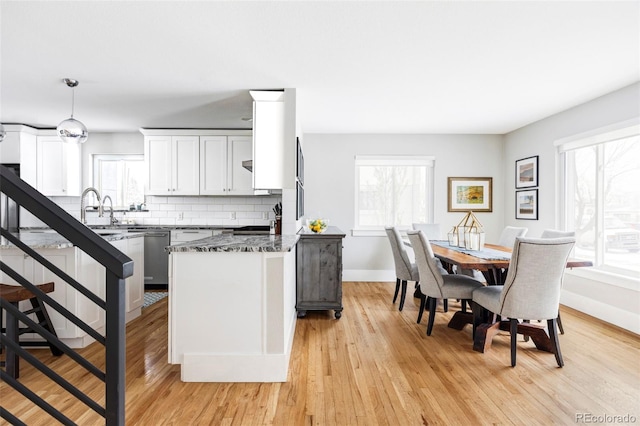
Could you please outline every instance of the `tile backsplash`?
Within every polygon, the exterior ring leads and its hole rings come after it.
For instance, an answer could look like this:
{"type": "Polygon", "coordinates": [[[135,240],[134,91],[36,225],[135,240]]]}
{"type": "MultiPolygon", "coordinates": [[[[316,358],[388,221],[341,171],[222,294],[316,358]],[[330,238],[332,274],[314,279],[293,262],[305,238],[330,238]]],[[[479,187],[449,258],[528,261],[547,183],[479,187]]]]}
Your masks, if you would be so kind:
{"type": "MultiPolygon", "coordinates": [[[[282,201],[281,195],[271,195],[269,196],[223,197],[208,196],[204,197],[178,197],[146,196],[146,211],[116,211],[113,216],[121,223],[131,223],[147,225],[170,225],[229,226],[256,225],[268,225],[270,220],[274,219],[274,213],[272,209],[275,204],[282,201]]],[[[80,219],[80,197],[50,197],[54,202],[76,218],[80,219]]],[[[109,225],[109,214],[107,209],[103,218],[99,218],[97,212],[88,211],[86,216],[88,225],[109,225]]],[[[40,222],[34,218],[22,218],[21,227],[40,226],[43,224],[29,222],[40,222]]]]}

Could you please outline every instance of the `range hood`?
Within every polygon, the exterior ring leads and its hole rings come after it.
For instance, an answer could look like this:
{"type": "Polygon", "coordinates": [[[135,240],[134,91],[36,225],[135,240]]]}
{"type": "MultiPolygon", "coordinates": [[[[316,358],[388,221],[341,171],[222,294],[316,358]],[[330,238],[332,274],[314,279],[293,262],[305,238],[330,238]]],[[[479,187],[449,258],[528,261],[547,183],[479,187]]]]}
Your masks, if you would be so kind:
{"type": "Polygon", "coordinates": [[[253,171],[253,160],[246,160],[241,162],[242,166],[242,167],[246,169],[251,172],[253,171]]]}

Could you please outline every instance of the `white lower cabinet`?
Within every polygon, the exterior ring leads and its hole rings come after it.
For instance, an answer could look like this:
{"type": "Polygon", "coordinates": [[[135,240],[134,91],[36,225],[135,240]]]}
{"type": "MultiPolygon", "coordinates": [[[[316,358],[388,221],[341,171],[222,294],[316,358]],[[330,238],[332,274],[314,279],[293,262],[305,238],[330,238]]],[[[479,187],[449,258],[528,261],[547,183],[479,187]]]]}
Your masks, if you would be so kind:
{"type": "MultiPolygon", "coordinates": [[[[31,282],[36,285],[54,281],[55,290],[48,295],[104,336],[106,318],[105,311],[39,263],[18,249],[2,249],[2,262],[31,282]]],[[[105,268],[88,255],[76,247],[60,249],[37,249],[38,253],[54,265],[102,299],[105,300],[105,268]]],[[[144,237],[116,240],[113,245],[134,260],[134,275],[126,280],[126,322],[140,315],[144,297],[144,237]]],[[[73,348],[83,348],[94,341],[86,332],[52,308],[47,308],[57,336],[66,344],[73,348]]],[[[0,282],[7,284],[19,284],[0,271],[0,282]]],[[[27,340],[32,339],[42,340],[37,334],[26,334],[21,337],[27,340]]],[[[26,301],[20,303],[20,309],[24,311],[31,308],[30,302],[26,301]]]]}
{"type": "Polygon", "coordinates": [[[139,316],[144,302],[144,238],[140,237],[131,238],[113,241],[110,243],[115,247],[121,251],[134,261],[134,272],[132,276],[126,279],[125,312],[127,322],[139,316]]]}

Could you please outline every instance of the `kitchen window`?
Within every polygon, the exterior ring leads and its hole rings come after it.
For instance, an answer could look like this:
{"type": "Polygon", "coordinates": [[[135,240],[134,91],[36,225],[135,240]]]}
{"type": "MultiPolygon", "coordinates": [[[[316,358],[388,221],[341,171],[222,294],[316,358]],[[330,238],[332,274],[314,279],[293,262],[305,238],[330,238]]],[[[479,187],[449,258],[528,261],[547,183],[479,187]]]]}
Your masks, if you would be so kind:
{"type": "Polygon", "coordinates": [[[640,180],[640,125],[636,124],[613,130],[603,131],[571,140],[557,143],[564,183],[564,214],[565,228],[576,232],[576,240],[575,257],[592,261],[596,270],[639,278],[640,274],[640,194],[637,187],[640,180]]]}
{"type": "Polygon", "coordinates": [[[355,228],[353,232],[353,236],[384,235],[384,226],[394,226],[411,228],[413,222],[431,222],[433,218],[433,177],[434,157],[424,156],[355,156],[355,228]]]}
{"type": "Polygon", "coordinates": [[[130,205],[134,204],[137,205],[143,203],[144,199],[144,182],[145,176],[144,155],[131,155],[101,154],[99,155],[94,155],[94,185],[98,190],[102,197],[110,196],[113,201],[114,209],[121,210],[128,210],[130,205]]]}

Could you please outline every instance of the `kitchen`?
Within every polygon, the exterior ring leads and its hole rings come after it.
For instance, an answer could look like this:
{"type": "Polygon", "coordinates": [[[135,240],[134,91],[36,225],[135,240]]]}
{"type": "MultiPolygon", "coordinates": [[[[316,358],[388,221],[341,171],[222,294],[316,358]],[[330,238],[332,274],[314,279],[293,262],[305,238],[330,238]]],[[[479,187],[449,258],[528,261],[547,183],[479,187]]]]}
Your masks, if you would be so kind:
{"type": "MultiPolygon", "coordinates": [[[[387,281],[393,268],[384,239],[374,236],[354,236],[354,155],[435,155],[434,218],[446,227],[457,222],[460,215],[446,211],[446,177],[451,176],[494,176],[496,210],[481,216],[489,238],[497,236],[501,226],[519,224],[513,216],[513,161],[535,154],[540,155],[540,220],[527,222],[533,234],[557,224],[556,139],[606,126],[637,116],[637,77],[603,82],[594,74],[598,66],[579,66],[574,72],[552,79],[562,83],[553,89],[536,83],[538,78],[571,63],[584,64],[578,58],[568,59],[558,66],[557,58],[580,53],[585,45],[602,46],[597,40],[557,52],[556,61],[532,64],[528,57],[539,59],[553,55],[533,55],[530,51],[496,46],[494,42],[468,46],[488,31],[476,13],[458,11],[470,19],[441,20],[454,26],[465,42],[456,44],[449,27],[428,36],[421,33],[439,25],[401,26],[391,33],[364,22],[386,22],[395,13],[382,4],[360,12],[353,26],[360,42],[344,43],[343,33],[327,34],[326,28],[334,28],[336,16],[351,17],[348,5],[304,19],[297,15],[270,13],[266,5],[244,5],[238,14],[254,24],[269,16],[271,24],[284,30],[271,38],[251,32],[251,25],[225,20],[225,13],[202,13],[185,18],[184,12],[197,6],[185,5],[183,11],[172,11],[179,23],[189,23],[189,31],[178,32],[168,5],[158,7],[157,15],[122,4],[117,13],[101,3],[93,9],[80,1],[73,14],[80,17],[75,28],[58,28],[54,7],[40,4],[22,6],[3,2],[3,74],[3,123],[20,123],[34,105],[54,104],[56,112],[49,117],[33,116],[29,123],[54,125],[68,114],[68,92],[55,88],[61,77],[76,76],[82,81],[76,92],[76,117],[86,122],[92,135],[83,148],[82,163],[91,165],[91,153],[144,154],[144,135],[137,130],[142,125],[148,128],[252,128],[251,124],[240,120],[251,115],[249,109],[233,110],[233,98],[247,99],[249,87],[282,87],[288,76],[290,70],[303,70],[315,84],[299,86],[300,116],[306,118],[300,132],[306,159],[305,209],[312,214],[321,214],[348,232],[344,249],[344,279],[352,281],[387,281]],[[53,64],[61,49],[33,38],[48,34],[63,46],[78,46],[78,52],[95,52],[95,46],[104,47],[104,60],[80,76],[70,64],[63,75],[39,76],[26,82],[17,76],[30,74],[23,70],[45,70],[42,64],[53,64]],[[528,120],[491,126],[494,117],[515,117],[514,109],[530,107],[536,99],[559,100],[578,76],[586,80],[572,102],[557,104],[528,120]],[[447,57],[417,63],[424,46],[408,45],[399,50],[393,41],[442,40],[453,45],[443,49],[447,57]],[[154,83],[143,91],[154,95],[121,103],[109,94],[111,78],[132,94],[144,79],[154,83]],[[450,52],[472,52],[496,61],[489,66],[464,60],[430,75],[437,63],[449,64],[450,52]],[[99,121],[87,122],[88,113],[105,121],[113,112],[88,106],[91,98],[125,113],[118,118],[126,126],[113,130],[99,121]],[[524,91],[510,90],[512,97],[501,95],[502,77],[530,75],[524,91]],[[141,123],[130,107],[138,104],[150,111],[160,98],[170,101],[171,110],[156,110],[141,123]],[[211,111],[218,105],[229,106],[237,124],[222,126],[208,124],[219,118],[211,111]],[[211,76],[246,75],[254,80],[218,87],[211,76]],[[229,41],[221,51],[210,51],[203,45],[213,31],[218,39],[229,41]],[[107,34],[109,40],[84,44],[78,34],[107,34]],[[145,22],[153,28],[133,37],[123,26],[143,28],[145,22]],[[305,28],[318,26],[325,37],[305,37],[305,28]],[[476,70],[463,78],[448,78],[454,70],[476,70]],[[110,16],[108,22],[121,32],[97,22],[94,16],[110,16]],[[269,40],[270,45],[261,54],[252,44],[269,40]],[[24,102],[8,102],[10,93],[18,91],[24,102]],[[183,92],[162,90],[189,81],[183,92]],[[335,94],[349,94],[360,102],[351,104],[335,94]],[[39,96],[23,95],[22,90],[33,86],[39,96]],[[448,120],[440,114],[444,111],[455,111],[448,120]],[[395,88],[400,80],[407,80],[407,87],[395,88]],[[130,85],[126,84],[132,75],[141,76],[130,85]],[[26,57],[37,58],[35,63],[24,63],[26,57]],[[188,67],[194,74],[187,78],[183,72],[188,67]],[[141,49],[148,36],[154,42],[141,49]],[[404,30],[416,27],[416,35],[404,30]],[[193,46],[203,46],[196,55],[193,46]],[[19,15],[32,19],[27,24],[19,15]]],[[[148,211],[118,213],[119,218],[150,226],[166,222],[189,226],[263,224],[256,211],[271,215],[271,207],[280,200],[287,211],[293,212],[296,197],[286,192],[261,198],[266,203],[252,204],[253,197],[238,197],[230,207],[209,195],[203,204],[200,196],[148,196],[144,201],[148,211]]],[[[603,278],[576,274],[569,276],[565,288],[566,304],[587,311],[597,305],[596,315],[622,327],[637,328],[637,308],[628,305],[637,293],[632,280],[620,287],[603,278]],[[597,296],[601,289],[611,296],[606,301],[597,296]]],[[[629,36],[588,55],[611,69],[623,69],[621,62],[610,56],[618,52],[627,58],[635,58],[637,49],[622,48],[629,36]]],[[[565,31],[556,37],[531,30],[532,38],[521,39],[494,34],[498,39],[521,40],[520,46],[559,46],[565,31]]],[[[511,35],[534,21],[529,10],[523,23],[516,13],[503,22],[511,35]]],[[[55,201],[79,218],[80,198],[53,195],[55,201]]],[[[82,188],[94,185],[89,166],[82,169],[82,188]]],[[[565,29],[580,19],[557,18],[565,29]]],[[[504,31],[496,23],[493,13],[490,29],[504,31]]],[[[575,32],[590,41],[591,30],[575,32]]],[[[620,13],[619,19],[638,14],[620,13]]],[[[411,17],[427,17],[418,11],[411,17]]]]}

